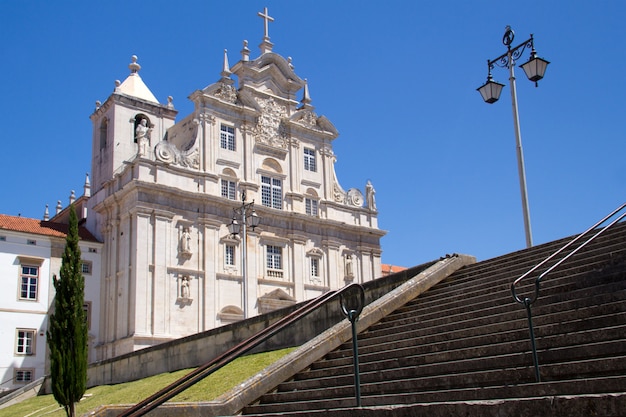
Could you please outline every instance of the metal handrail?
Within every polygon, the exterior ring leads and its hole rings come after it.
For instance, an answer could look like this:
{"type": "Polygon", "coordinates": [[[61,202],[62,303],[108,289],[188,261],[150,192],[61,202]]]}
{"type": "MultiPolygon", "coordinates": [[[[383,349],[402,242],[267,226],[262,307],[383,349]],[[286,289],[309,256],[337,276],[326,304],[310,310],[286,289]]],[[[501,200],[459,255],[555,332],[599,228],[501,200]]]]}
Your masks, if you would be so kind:
{"type": "Polygon", "coordinates": [[[359,284],[353,283],[339,290],[328,292],[307,302],[297,310],[285,316],[229,350],[193,371],[132,407],[122,412],[118,417],[136,417],[141,416],[156,408],[185,390],[267,340],[291,324],[307,315],[336,297],[341,296],[356,286],[362,293],[364,288],[359,284]]]}
{"type": "Polygon", "coordinates": [[[359,285],[358,289],[359,291],[355,306],[349,306],[346,299],[343,294],[340,294],[340,300],[341,310],[343,314],[351,323],[352,335],[353,359],[354,379],[355,391],[356,407],[361,407],[361,400],[360,377],[359,365],[358,344],[356,322],[363,309],[365,302],[365,296],[363,287],[359,285]]]}
{"type": "Polygon", "coordinates": [[[531,307],[534,302],[538,299],[541,281],[551,272],[588,244],[593,241],[601,234],[626,217],[626,211],[612,221],[607,225],[599,230],[585,241],[559,260],[536,278],[534,288],[534,294],[530,297],[520,298],[517,293],[517,287],[520,282],[537,270],[579,241],[620,212],[626,208],[626,202],[602,219],[566,244],[558,250],[515,280],[511,285],[511,290],[513,297],[516,302],[525,306],[527,313],[533,359],[535,370],[535,375],[537,382],[541,381],[537,354],[536,343],[533,326],[531,307]]]}

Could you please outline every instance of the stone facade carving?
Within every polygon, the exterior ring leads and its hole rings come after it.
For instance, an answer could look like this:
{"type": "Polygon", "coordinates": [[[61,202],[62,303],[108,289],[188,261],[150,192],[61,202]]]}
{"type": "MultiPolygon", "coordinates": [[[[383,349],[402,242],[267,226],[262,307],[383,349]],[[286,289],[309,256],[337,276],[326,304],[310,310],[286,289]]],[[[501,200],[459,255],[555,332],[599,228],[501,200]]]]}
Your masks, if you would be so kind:
{"type": "Polygon", "coordinates": [[[313,128],[317,128],[317,116],[314,112],[309,110],[305,110],[302,116],[299,120],[300,123],[308,127],[313,128]]]}
{"type": "Polygon", "coordinates": [[[334,201],[338,202],[343,203],[346,201],[346,195],[345,191],[341,188],[339,184],[335,182],[333,185],[333,197],[334,201]]]}
{"type": "Polygon", "coordinates": [[[197,149],[193,148],[182,153],[177,147],[166,140],[162,140],[155,146],[155,154],[156,160],[163,162],[167,164],[178,165],[195,169],[199,168],[199,154],[197,149]]]}
{"type": "Polygon", "coordinates": [[[237,100],[237,92],[234,86],[223,82],[221,82],[218,90],[214,94],[214,96],[220,99],[234,104],[237,100]]]}
{"type": "Polygon", "coordinates": [[[143,156],[147,155],[148,151],[150,147],[150,138],[152,129],[148,125],[148,120],[145,118],[141,118],[140,122],[137,125],[135,132],[135,139],[138,145],[138,155],[143,156]]]}
{"type": "Polygon", "coordinates": [[[345,276],[346,280],[350,280],[354,278],[354,277],[353,254],[349,253],[345,255],[345,276]]]}
{"type": "Polygon", "coordinates": [[[368,208],[372,211],[377,211],[375,200],[375,190],[371,182],[368,179],[365,190],[366,192],[366,198],[367,208],[368,208]]]}
{"type": "Polygon", "coordinates": [[[261,114],[258,118],[255,130],[255,136],[256,142],[274,148],[287,149],[287,136],[284,130],[282,121],[287,115],[286,107],[275,102],[273,98],[264,99],[262,98],[255,98],[261,110],[261,114]]]}
{"type": "Polygon", "coordinates": [[[347,204],[358,207],[362,207],[364,202],[363,195],[360,190],[359,190],[355,188],[351,188],[348,192],[347,197],[347,204]]]}
{"type": "Polygon", "coordinates": [[[190,228],[183,228],[181,233],[179,249],[181,256],[185,257],[189,257],[192,255],[191,246],[191,235],[189,229],[190,228]]]}

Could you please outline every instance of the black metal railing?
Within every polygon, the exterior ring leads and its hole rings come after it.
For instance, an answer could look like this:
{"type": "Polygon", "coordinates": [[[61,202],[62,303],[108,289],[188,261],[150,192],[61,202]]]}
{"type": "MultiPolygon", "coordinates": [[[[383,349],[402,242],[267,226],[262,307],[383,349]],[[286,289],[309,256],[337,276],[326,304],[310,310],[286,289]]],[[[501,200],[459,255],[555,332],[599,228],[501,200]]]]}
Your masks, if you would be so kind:
{"type": "Polygon", "coordinates": [[[341,310],[343,314],[351,323],[352,335],[353,360],[354,376],[356,407],[361,407],[360,373],[359,368],[358,343],[356,323],[365,303],[365,296],[363,287],[359,285],[357,297],[350,300],[342,293],[340,297],[341,310]]]}
{"type": "Polygon", "coordinates": [[[535,371],[535,375],[537,382],[541,382],[535,337],[534,332],[531,307],[539,297],[540,286],[542,281],[549,273],[553,271],[572,256],[584,247],[621,220],[626,216],[626,202],[582,233],[573,239],[558,250],[515,280],[511,285],[511,291],[515,302],[524,305],[527,313],[532,353],[535,371]],[[520,283],[527,277],[572,247],[575,247],[572,250],[560,258],[556,262],[537,277],[534,284],[534,291],[531,296],[519,297],[517,289],[520,283]],[[585,237],[589,237],[577,246],[573,246],[582,241],[585,237]],[[599,227],[610,221],[606,226],[599,227]]]}
{"type": "MultiPolygon", "coordinates": [[[[352,316],[355,322],[363,308],[364,292],[363,287],[359,284],[354,283],[336,291],[331,291],[305,303],[302,307],[282,318],[204,365],[197,368],[193,371],[149,397],[118,415],[120,417],[136,417],[141,416],[156,408],[206,377],[269,339],[290,325],[339,296],[341,300],[342,313],[345,309],[345,299],[349,297],[349,292],[356,288],[360,295],[361,304],[348,310],[350,322],[352,316]]],[[[361,391],[357,387],[357,392],[361,391]]],[[[357,364],[358,371],[358,358],[357,364]]]]}

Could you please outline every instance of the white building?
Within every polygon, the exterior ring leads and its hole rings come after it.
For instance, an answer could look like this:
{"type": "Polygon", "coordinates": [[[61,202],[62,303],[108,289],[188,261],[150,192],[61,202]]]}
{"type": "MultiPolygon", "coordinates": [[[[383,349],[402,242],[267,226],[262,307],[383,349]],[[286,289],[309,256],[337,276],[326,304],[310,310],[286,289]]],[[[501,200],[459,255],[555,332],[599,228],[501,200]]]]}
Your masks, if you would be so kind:
{"type": "Polygon", "coordinates": [[[333,142],[339,134],[331,122],[314,111],[306,81],[296,75],[290,61],[273,52],[266,25],[259,56],[254,59],[245,40],[239,61],[231,68],[225,51],[222,71],[218,81],[189,95],[195,110],[177,123],[172,98],[161,104],[139,76],[140,66],[133,56],[128,78],[116,84],[114,92],[90,115],[93,123],[92,181],[93,193],[88,202],[87,228],[104,244],[102,254],[101,313],[97,359],[104,359],[175,338],[192,334],[320,295],[349,283],[369,281],[381,275],[380,238],[386,233],[378,228],[373,186],[368,182],[363,192],[356,188],[345,189],[339,184],[334,168],[333,142]],[[254,231],[248,228],[247,242],[228,233],[235,209],[242,207],[242,193],[254,206],[261,223],[254,231]],[[245,271],[241,263],[244,245],[247,253],[245,271]]]}
{"type": "MultiPolygon", "coordinates": [[[[64,224],[14,216],[0,215],[0,277],[3,289],[0,293],[0,391],[15,389],[45,375],[47,361],[46,336],[48,316],[53,306],[54,292],[53,275],[59,276],[62,255],[65,247],[65,240],[68,227],[64,224]]],[[[95,360],[94,346],[98,338],[100,270],[100,253],[102,246],[86,229],[81,227],[79,231],[81,255],[83,260],[83,271],[85,278],[85,305],[89,327],[89,360],[95,360]]]]}

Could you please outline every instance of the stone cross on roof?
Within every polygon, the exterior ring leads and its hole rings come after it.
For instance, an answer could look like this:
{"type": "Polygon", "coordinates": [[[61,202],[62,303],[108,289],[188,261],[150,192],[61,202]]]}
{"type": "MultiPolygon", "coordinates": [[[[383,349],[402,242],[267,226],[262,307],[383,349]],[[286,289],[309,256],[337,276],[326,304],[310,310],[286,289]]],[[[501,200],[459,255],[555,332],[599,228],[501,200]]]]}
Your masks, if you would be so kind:
{"type": "Polygon", "coordinates": [[[274,21],[273,17],[269,16],[267,7],[265,7],[263,12],[258,12],[257,14],[264,19],[264,40],[269,40],[268,27],[270,21],[274,21]]]}

